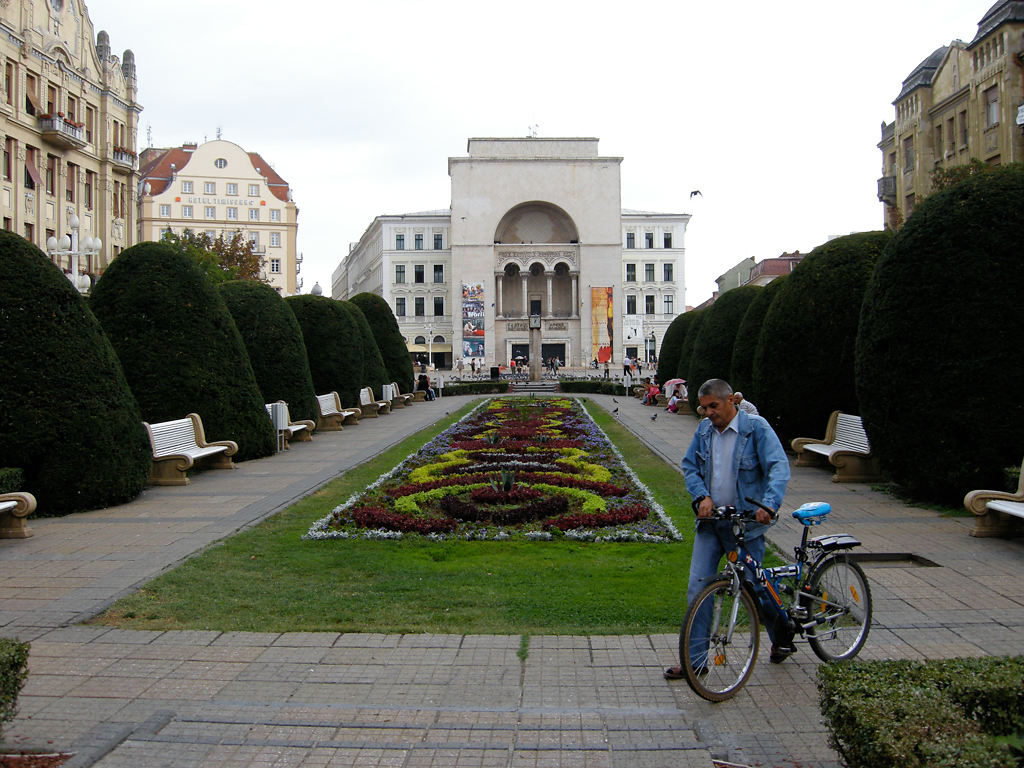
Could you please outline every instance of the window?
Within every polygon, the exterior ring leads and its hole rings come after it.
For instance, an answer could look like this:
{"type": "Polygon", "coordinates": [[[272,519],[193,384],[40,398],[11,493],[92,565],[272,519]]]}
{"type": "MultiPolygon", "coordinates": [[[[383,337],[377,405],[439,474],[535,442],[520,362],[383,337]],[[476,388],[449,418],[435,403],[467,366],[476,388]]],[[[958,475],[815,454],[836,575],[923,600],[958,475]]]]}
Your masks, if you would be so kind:
{"type": "Polygon", "coordinates": [[[47,160],[45,180],[45,189],[47,194],[53,195],[55,190],[56,168],[57,158],[51,155],[47,155],[47,160]]]}
{"type": "Polygon", "coordinates": [[[38,172],[37,159],[37,149],[30,146],[26,146],[26,155],[24,181],[24,185],[27,190],[36,190],[37,184],[41,184],[41,179],[38,172]]]}
{"type": "Polygon", "coordinates": [[[248,217],[250,221],[259,221],[259,208],[250,208],[248,213],[249,215],[248,217]]]}
{"type": "Polygon", "coordinates": [[[626,295],[626,315],[635,315],[637,306],[636,299],[636,295],[626,295]]]}
{"type": "Polygon", "coordinates": [[[13,106],[14,90],[15,81],[14,64],[8,60],[5,65],[5,77],[4,81],[5,99],[6,103],[13,106]]]}
{"type": "MultiPolygon", "coordinates": [[[[93,191],[95,187],[95,172],[87,170],[85,173],[85,180],[83,188],[83,203],[87,209],[92,209],[93,205],[93,191]]],[[[168,207],[168,217],[169,215],[169,205],[168,207]]]]}
{"type": "Polygon", "coordinates": [[[396,234],[395,245],[395,250],[405,250],[405,241],[404,234],[396,234]]]}
{"type": "Polygon", "coordinates": [[[530,315],[540,315],[542,311],[542,303],[540,299],[530,299],[530,315]]]}
{"type": "Polygon", "coordinates": [[[423,234],[415,234],[414,237],[414,250],[423,250],[423,234]]]}
{"type": "Polygon", "coordinates": [[[663,247],[667,249],[672,248],[672,233],[663,233],[663,247]]]}
{"type": "Polygon", "coordinates": [[[250,184],[248,188],[249,192],[248,193],[250,197],[258,197],[260,193],[259,192],[259,184],[250,184]]]}
{"type": "Polygon", "coordinates": [[[645,245],[644,247],[651,250],[654,246],[654,236],[653,232],[644,232],[645,245]]]}
{"type": "Polygon", "coordinates": [[[190,205],[182,205],[182,218],[193,218],[193,207],[190,205]]]}
{"type": "Polygon", "coordinates": [[[248,240],[251,244],[254,251],[259,249],[259,232],[248,232],[248,240]]]}
{"type": "Polygon", "coordinates": [[[986,129],[991,128],[999,124],[1000,120],[999,109],[999,90],[998,86],[993,86],[984,92],[985,113],[986,121],[986,129]]]}
{"type": "Polygon", "coordinates": [[[433,237],[433,246],[434,250],[443,250],[443,239],[441,234],[435,234],[433,237]]]}
{"type": "Polygon", "coordinates": [[[674,314],[674,297],[672,294],[668,294],[663,297],[663,308],[664,314],[669,315],[674,314]]]}
{"type": "Polygon", "coordinates": [[[204,211],[204,217],[207,219],[216,219],[216,206],[205,206],[204,211]]]}
{"type": "Polygon", "coordinates": [[[11,181],[12,177],[12,165],[14,154],[14,141],[12,137],[8,136],[5,139],[3,163],[3,177],[5,181],[11,181]]]}
{"type": "Polygon", "coordinates": [[[414,267],[414,283],[420,284],[425,283],[425,265],[421,264],[415,264],[414,267]]]}
{"type": "Polygon", "coordinates": [[[664,263],[663,266],[663,281],[668,282],[672,282],[674,278],[673,277],[673,263],[664,263]]]}
{"type": "Polygon", "coordinates": [[[414,312],[415,316],[424,316],[425,312],[425,302],[424,297],[416,297],[414,300],[414,312]]]}
{"type": "Polygon", "coordinates": [[[952,154],[955,152],[956,146],[955,119],[953,117],[949,117],[946,122],[946,131],[947,153],[952,154]]]}
{"type": "Polygon", "coordinates": [[[913,137],[907,137],[903,142],[904,164],[904,172],[908,173],[913,171],[915,167],[915,161],[913,141],[913,137]]]}
{"type": "Polygon", "coordinates": [[[626,282],[636,282],[636,264],[626,264],[626,282]]]}
{"type": "Polygon", "coordinates": [[[193,194],[193,181],[183,181],[181,190],[183,194],[193,194]]]}
{"type": "Polygon", "coordinates": [[[395,301],[395,313],[396,317],[404,317],[406,313],[406,299],[403,297],[398,297],[395,301]]]}
{"type": "Polygon", "coordinates": [[[67,106],[66,115],[68,120],[72,122],[78,122],[78,102],[76,98],[69,95],[67,99],[67,106]]]}
{"type": "Polygon", "coordinates": [[[280,222],[281,218],[281,213],[279,209],[270,209],[270,222],[280,222]]]}
{"type": "Polygon", "coordinates": [[[627,232],[626,235],[626,249],[635,249],[635,233],[627,232]]]}
{"type": "Polygon", "coordinates": [[[223,158],[216,159],[214,164],[216,168],[221,169],[225,168],[227,164],[227,160],[223,158]]]}
{"type": "Polygon", "coordinates": [[[78,166],[68,162],[67,167],[65,198],[66,202],[75,202],[75,194],[77,189],[78,177],[78,166]]]}
{"type": "Polygon", "coordinates": [[[655,295],[645,295],[645,314],[650,315],[655,314],[655,295]]]}
{"type": "Polygon", "coordinates": [[[433,297],[433,303],[434,309],[433,313],[435,317],[439,317],[444,315],[444,297],[433,297]]]}
{"type": "Polygon", "coordinates": [[[273,274],[281,274],[281,258],[270,258],[270,272],[273,274]]]}
{"type": "Polygon", "coordinates": [[[38,99],[38,82],[36,77],[30,74],[26,74],[25,110],[30,116],[34,116],[40,111],[38,99]]]}
{"type": "Polygon", "coordinates": [[[237,187],[237,183],[226,183],[226,194],[230,196],[237,196],[238,192],[237,187]]]}
{"type": "Polygon", "coordinates": [[[270,240],[270,247],[281,247],[281,236],[279,232],[271,232],[269,236],[270,240]]]}
{"type": "Polygon", "coordinates": [[[204,194],[208,195],[212,195],[216,194],[216,182],[204,182],[204,194]]]}
{"type": "Polygon", "coordinates": [[[210,242],[213,243],[216,239],[216,232],[213,230],[205,230],[204,235],[209,238],[210,242]]]}
{"type": "Polygon", "coordinates": [[[655,279],[655,264],[651,263],[648,263],[644,265],[645,282],[653,282],[655,279]]]}
{"type": "Polygon", "coordinates": [[[959,116],[960,136],[960,147],[965,149],[968,145],[968,130],[967,111],[961,111],[959,116]]]}
{"type": "Polygon", "coordinates": [[[56,107],[57,91],[53,85],[47,85],[47,103],[46,105],[48,113],[52,114],[58,111],[56,107]]]}
{"type": "Polygon", "coordinates": [[[436,264],[433,267],[433,282],[436,284],[444,283],[444,265],[436,264]]]}
{"type": "Polygon", "coordinates": [[[85,137],[87,142],[92,143],[95,123],[95,109],[87,104],[85,112],[85,137]]]}
{"type": "Polygon", "coordinates": [[[405,265],[395,265],[395,284],[405,284],[405,265]]]}
{"type": "Polygon", "coordinates": [[[226,208],[227,220],[238,220],[238,210],[235,206],[226,208]]]}

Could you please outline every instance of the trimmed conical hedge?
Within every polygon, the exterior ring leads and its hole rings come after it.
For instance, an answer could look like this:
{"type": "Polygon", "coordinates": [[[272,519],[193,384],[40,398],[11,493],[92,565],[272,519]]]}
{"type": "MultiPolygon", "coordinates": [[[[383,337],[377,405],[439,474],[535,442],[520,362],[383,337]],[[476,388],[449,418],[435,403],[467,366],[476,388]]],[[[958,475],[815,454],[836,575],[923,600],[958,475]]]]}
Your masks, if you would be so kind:
{"type": "Polygon", "coordinates": [[[680,351],[679,364],[677,370],[677,377],[684,379],[688,390],[688,399],[691,407],[695,413],[699,403],[697,396],[697,390],[702,383],[693,379],[691,375],[691,365],[693,358],[693,350],[707,314],[707,309],[698,309],[686,313],[690,320],[680,351]]]}
{"type": "Polygon", "coordinates": [[[39,515],[56,515],[101,508],[130,500],[142,490],[149,474],[151,451],[138,405],[132,394],[113,348],[81,295],[71,285],[67,277],[34,246],[12,232],[0,231],[0,355],[4,365],[0,393],[0,467],[20,467],[23,471],[23,489],[36,495],[39,515]]]}
{"type": "Polygon", "coordinates": [[[414,374],[411,358],[397,321],[389,305],[382,297],[365,291],[353,297],[349,300],[360,309],[369,324],[386,369],[389,381],[397,382],[404,393],[413,392],[414,374]]]}
{"type": "Polygon", "coordinates": [[[360,388],[370,386],[375,398],[382,397],[383,385],[391,382],[389,377],[372,331],[363,313],[356,305],[349,301],[338,302],[349,315],[357,330],[361,351],[359,358],[362,364],[362,369],[359,381],[360,388]]]}
{"type": "Polygon", "coordinates": [[[754,389],[758,399],[754,401],[761,414],[770,421],[786,446],[793,437],[822,437],[830,414],[834,409],[859,415],[860,409],[855,391],[853,357],[863,295],[877,259],[891,238],[889,232],[866,232],[840,237],[818,246],[795,267],[773,301],[766,316],[754,364],[754,389]]]}
{"type": "Polygon", "coordinates": [[[299,324],[285,300],[270,285],[250,280],[236,280],[219,284],[218,289],[232,316],[243,340],[263,399],[266,403],[284,400],[289,406],[289,413],[292,419],[316,419],[315,397],[307,354],[299,324]]]}
{"type": "Polygon", "coordinates": [[[340,302],[325,296],[299,295],[285,298],[301,327],[307,352],[312,380],[316,394],[323,394],[337,390],[343,406],[359,406],[358,390],[363,386],[361,382],[363,370],[361,332],[351,313],[344,308],[340,302]]]}
{"type": "Polygon", "coordinates": [[[1019,466],[1024,449],[1024,348],[1020,345],[1024,336],[1024,266],[1021,255],[1021,234],[1024,230],[1024,169],[1018,164],[969,178],[922,201],[895,236],[877,264],[864,296],[856,352],[856,388],[868,437],[886,472],[916,495],[959,505],[966,491],[977,488],[1001,488],[1003,467],[1019,466]]]}
{"type": "Polygon", "coordinates": [[[737,331],[735,342],[733,348],[732,366],[729,381],[735,391],[741,391],[755,403],[758,399],[753,380],[754,359],[765,317],[772,301],[784,284],[787,275],[781,275],[773,280],[758,293],[750,304],[737,331]]]}
{"type": "Polygon", "coordinates": [[[275,437],[240,334],[222,298],[202,272],[185,256],[162,243],[144,242],[127,249],[112,262],[93,290],[89,305],[103,326],[123,366],[129,384],[141,408],[143,419],[151,423],[184,418],[190,411],[200,414],[208,440],[233,440],[240,446],[234,460],[241,461],[271,454],[275,448],[275,437]]]}
{"type": "Polygon", "coordinates": [[[674,319],[664,334],[658,358],[656,374],[658,382],[662,384],[676,377],[678,368],[681,349],[690,321],[690,313],[682,313],[674,319]]]}
{"type": "Polygon", "coordinates": [[[701,384],[711,378],[727,379],[731,371],[733,347],[738,329],[750,304],[762,289],[754,286],[742,286],[722,293],[706,311],[700,332],[695,339],[688,382],[692,380],[692,386],[688,384],[692,408],[696,408],[699,403],[697,392],[701,384]]]}

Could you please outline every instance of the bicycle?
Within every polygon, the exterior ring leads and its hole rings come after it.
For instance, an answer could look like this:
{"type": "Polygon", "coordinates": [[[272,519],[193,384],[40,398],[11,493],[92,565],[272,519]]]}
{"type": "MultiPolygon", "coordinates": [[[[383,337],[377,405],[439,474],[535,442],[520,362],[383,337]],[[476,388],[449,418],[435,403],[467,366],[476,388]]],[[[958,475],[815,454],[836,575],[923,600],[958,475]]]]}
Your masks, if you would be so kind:
{"type": "MultiPolygon", "coordinates": [[[[827,662],[856,657],[869,634],[872,612],[870,588],[862,568],[848,556],[848,552],[862,543],[845,532],[808,538],[811,527],[821,524],[832,508],[827,502],[807,502],[791,514],[804,525],[800,544],[794,548],[795,563],[766,569],[745,550],[745,525],[754,519],[755,511],[742,512],[731,506],[715,508],[710,519],[732,521],[735,547],[728,547],[724,568],[688,607],[680,640],[680,655],[687,681],[695,693],[709,701],[720,702],[733,697],[749,679],[756,663],[761,623],[771,621],[805,640],[820,659],[827,662]],[[702,611],[709,620],[708,630],[697,636],[692,633],[702,611]]],[[[764,509],[758,502],[747,498],[748,502],[764,509]]]]}

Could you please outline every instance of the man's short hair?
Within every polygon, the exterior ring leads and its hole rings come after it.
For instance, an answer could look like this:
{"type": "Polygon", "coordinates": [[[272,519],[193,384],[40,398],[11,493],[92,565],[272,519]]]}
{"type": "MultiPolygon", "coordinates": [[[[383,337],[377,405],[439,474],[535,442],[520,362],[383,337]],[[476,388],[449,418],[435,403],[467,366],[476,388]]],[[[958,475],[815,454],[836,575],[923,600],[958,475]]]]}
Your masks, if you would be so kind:
{"type": "Polygon", "coordinates": [[[724,399],[734,392],[728,383],[722,379],[712,378],[703,383],[698,391],[698,399],[708,396],[724,399]]]}

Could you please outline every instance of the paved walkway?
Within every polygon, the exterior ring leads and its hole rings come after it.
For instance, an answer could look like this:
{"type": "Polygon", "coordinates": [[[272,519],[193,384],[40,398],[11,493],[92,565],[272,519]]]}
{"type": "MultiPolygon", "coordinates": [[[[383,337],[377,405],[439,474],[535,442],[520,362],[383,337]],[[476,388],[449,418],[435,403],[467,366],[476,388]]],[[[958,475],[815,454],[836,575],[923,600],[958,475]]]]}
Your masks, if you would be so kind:
{"type": "MultiPolygon", "coordinates": [[[[152,488],[128,505],[67,517],[32,521],[34,539],[0,542],[0,634],[32,641],[30,675],[20,700],[20,715],[5,728],[6,743],[76,751],[68,766],[276,766],[710,766],[712,757],[752,765],[837,767],[818,714],[813,678],[819,662],[805,648],[783,665],[759,664],[745,690],[730,702],[713,706],[694,697],[684,682],[664,682],[660,670],[674,661],[677,635],[532,637],[526,662],[518,659],[519,636],[222,633],[214,631],[145,632],[77,624],[192,553],[289,505],[334,476],[389,447],[471,399],[451,396],[294,445],[290,452],[240,465],[235,472],[203,472],[186,488],[152,488]]],[[[906,506],[863,485],[833,485],[824,470],[794,468],[786,509],[813,498],[830,501],[836,510],[826,530],[852,532],[874,553],[914,554],[919,560],[868,564],[875,608],[874,625],[863,658],[923,658],[1024,652],[1024,542],[970,538],[970,521],[906,506]]],[[[635,399],[593,396],[664,458],[676,466],[697,422],[640,405],[635,399]]],[[[800,535],[795,525],[785,520],[772,538],[788,552],[800,535]]]]}

